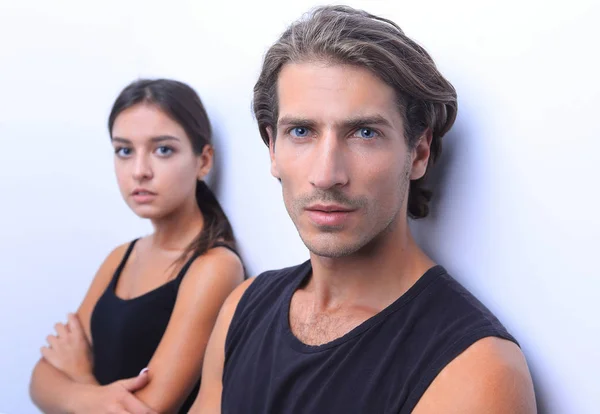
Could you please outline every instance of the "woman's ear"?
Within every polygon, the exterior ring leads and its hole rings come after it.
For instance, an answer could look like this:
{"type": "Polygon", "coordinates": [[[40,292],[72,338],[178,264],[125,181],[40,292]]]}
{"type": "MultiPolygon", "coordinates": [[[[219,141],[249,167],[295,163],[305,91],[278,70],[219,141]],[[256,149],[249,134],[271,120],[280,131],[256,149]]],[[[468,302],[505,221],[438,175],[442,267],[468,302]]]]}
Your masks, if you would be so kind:
{"type": "Polygon", "coordinates": [[[202,181],[211,170],[213,165],[214,150],[212,146],[207,143],[203,148],[202,153],[197,156],[198,160],[197,179],[202,181]]]}

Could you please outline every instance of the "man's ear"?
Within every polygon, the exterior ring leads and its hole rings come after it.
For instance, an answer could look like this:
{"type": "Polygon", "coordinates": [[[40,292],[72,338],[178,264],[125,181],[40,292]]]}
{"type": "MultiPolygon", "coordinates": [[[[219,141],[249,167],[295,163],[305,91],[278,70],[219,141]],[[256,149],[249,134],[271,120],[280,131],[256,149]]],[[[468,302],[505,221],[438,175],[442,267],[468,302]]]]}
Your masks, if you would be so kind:
{"type": "Polygon", "coordinates": [[[213,165],[214,157],[214,148],[208,144],[204,146],[201,154],[197,156],[199,160],[197,170],[197,179],[202,181],[211,170],[213,165]]]}
{"type": "Polygon", "coordinates": [[[275,157],[275,135],[272,128],[270,126],[265,128],[269,139],[269,149],[271,164],[271,173],[275,178],[280,179],[279,173],[275,157]]]}
{"type": "Polygon", "coordinates": [[[410,180],[416,180],[422,178],[426,172],[430,156],[432,137],[432,132],[430,128],[427,128],[421,136],[412,150],[412,165],[410,177],[410,180]]]}

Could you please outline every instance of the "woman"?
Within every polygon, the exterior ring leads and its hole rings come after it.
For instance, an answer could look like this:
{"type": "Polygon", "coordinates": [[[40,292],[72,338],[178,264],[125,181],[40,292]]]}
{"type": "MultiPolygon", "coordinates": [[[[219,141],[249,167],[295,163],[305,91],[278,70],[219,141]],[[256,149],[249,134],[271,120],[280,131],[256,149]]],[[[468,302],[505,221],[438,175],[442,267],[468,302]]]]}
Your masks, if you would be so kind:
{"type": "Polygon", "coordinates": [[[56,335],[51,335],[33,372],[30,390],[33,400],[43,412],[162,412],[187,412],[198,391],[205,346],[221,305],[230,292],[244,280],[243,266],[234,249],[233,231],[220,205],[204,181],[213,163],[210,123],[199,96],[188,86],[176,80],[138,80],[125,88],[115,102],[109,117],[108,126],[115,152],[115,168],[121,194],[134,213],[151,221],[155,230],[152,234],[116,248],[101,266],[76,314],[69,315],[68,323],[55,325],[56,335]]]}

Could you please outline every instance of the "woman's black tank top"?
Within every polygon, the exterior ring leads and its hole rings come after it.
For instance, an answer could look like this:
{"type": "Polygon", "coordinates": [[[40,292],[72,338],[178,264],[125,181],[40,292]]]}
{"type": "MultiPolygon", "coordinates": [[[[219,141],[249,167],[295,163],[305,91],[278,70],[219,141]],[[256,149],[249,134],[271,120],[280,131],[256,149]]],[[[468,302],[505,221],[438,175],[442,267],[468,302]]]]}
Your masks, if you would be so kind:
{"type": "Polygon", "coordinates": [[[222,414],[250,413],[255,414],[327,414],[340,413],[349,414],[410,413],[433,380],[446,365],[476,341],[485,337],[494,336],[516,342],[491,312],[440,266],[431,268],[403,295],[385,309],[341,337],[323,345],[315,346],[306,345],[296,338],[289,327],[289,306],[293,294],[312,274],[310,260],[302,265],[262,274],[251,284],[240,300],[230,325],[226,340],[222,400],[222,414]]]}
{"type": "MultiPolygon", "coordinates": [[[[117,282],[136,243],[137,238],[129,246],[109,285],[96,304],[91,316],[91,334],[93,343],[94,375],[102,386],[118,380],[137,376],[141,370],[147,366],[157,348],[168,325],[175,304],[180,283],[191,265],[198,255],[192,256],[185,264],[175,278],[161,286],[140,296],[127,300],[119,298],[115,292],[117,282]]],[[[198,382],[180,409],[180,413],[187,413],[198,393],[200,382],[198,382]]],[[[215,247],[222,246],[234,251],[225,243],[217,243],[215,247]]]]}

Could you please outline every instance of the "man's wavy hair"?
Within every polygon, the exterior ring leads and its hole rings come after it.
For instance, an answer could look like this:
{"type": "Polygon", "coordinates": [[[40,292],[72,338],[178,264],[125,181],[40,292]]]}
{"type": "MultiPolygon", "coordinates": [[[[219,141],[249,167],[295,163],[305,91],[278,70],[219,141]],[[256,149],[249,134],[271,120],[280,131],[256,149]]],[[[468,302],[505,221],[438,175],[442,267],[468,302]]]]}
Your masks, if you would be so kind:
{"type": "MultiPolygon", "coordinates": [[[[263,142],[269,145],[268,128],[275,132],[278,117],[277,82],[280,71],[285,64],[315,61],[323,61],[335,64],[346,64],[366,68],[395,90],[405,126],[405,137],[411,150],[429,127],[432,135],[431,150],[428,168],[436,161],[442,150],[441,139],[454,123],[457,112],[457,96],[454,87],[441,75],[429,54],[420,46],[405,35],[399,26],[389,20],[345,6],[324,6],[312,10],[290,26],[266,54],[259,78],[254,88],[253,108],[263,142]]],[[[414,219],[426,217],[429,212],[429,202],[433,193],[423,187],[425,176],[409,183],[408,215],[414,219]]]]}

